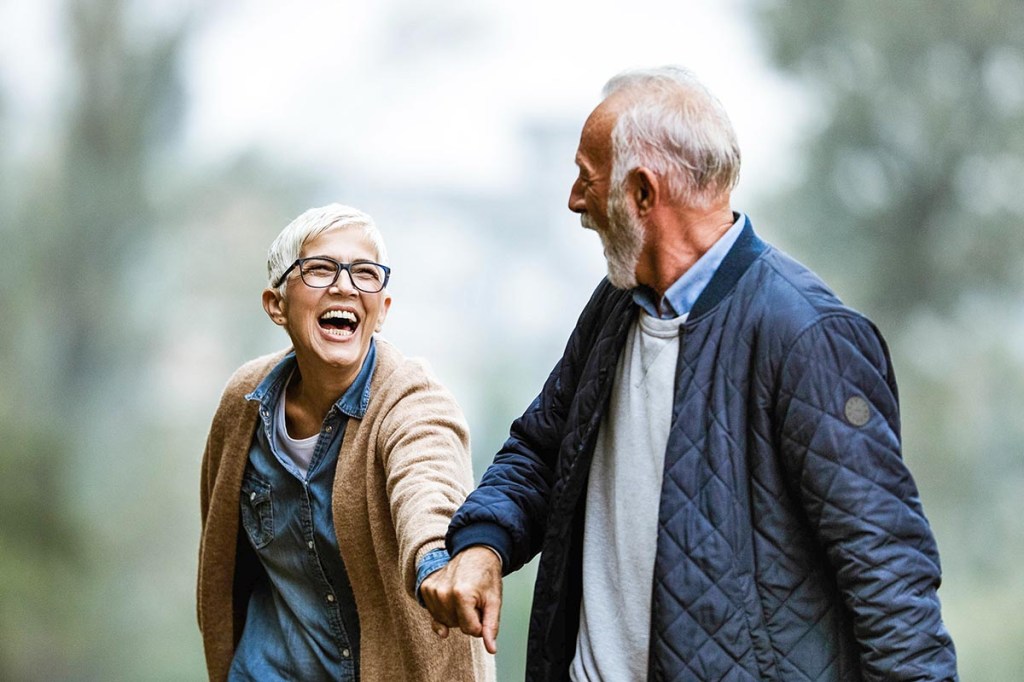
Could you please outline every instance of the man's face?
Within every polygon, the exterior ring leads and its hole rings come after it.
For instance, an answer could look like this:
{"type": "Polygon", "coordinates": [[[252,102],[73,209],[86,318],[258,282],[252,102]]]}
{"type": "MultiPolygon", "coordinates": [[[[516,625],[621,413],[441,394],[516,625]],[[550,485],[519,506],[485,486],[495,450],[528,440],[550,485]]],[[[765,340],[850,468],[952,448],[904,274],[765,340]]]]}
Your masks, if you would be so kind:
{"type": "Polygon", "coordinates": [[[579,174],[572,187],[569,202],[570,210],[580,214],[583,227],[595,230],[601,238],[608,267],[609,281],[616,287],[626,289],[636,287],[636,269],[643,244],[644,231],[634,207],[630,205],[624,188],[613,188],[611,181],[612,156],[611,135],[617,115],[613,101],[607,100],[596,108],[584,125],[576,157],[579,174]]]}
{"type": "Polygon", "coordinates": [[[629,201],[624,187],[612,188],[608,201],[608,226],[606,230],[597,232],[601,238],[607,263],[609,280],[613,286],[622,289],[630,289],[637,286],[637,268],[641,255],[645,237],[644,227],[637,213],[636,207],[629,201]]]}
{"type": "MultiPolygon", "coordinates": [[[[339,370],[354,379],[367,354],[372,335],[383,324],[392,300],[386,290],[376,293],[366,293],[354,288],[348,271],[342,271],[334,285],[326,288],[313,288],[304,284],[296,267],[289,276],[285,295],[268,290],[277,297],[269,301],[265,292],[264,301],[271,318],[286,329],[291,339],[301,366],[322,367],[331,371],[339,370]]],[[[341,262],[378,261],[371,243],[357,227],[327,230],[304,244],[299,257],[327,256],[341,262]]]]}

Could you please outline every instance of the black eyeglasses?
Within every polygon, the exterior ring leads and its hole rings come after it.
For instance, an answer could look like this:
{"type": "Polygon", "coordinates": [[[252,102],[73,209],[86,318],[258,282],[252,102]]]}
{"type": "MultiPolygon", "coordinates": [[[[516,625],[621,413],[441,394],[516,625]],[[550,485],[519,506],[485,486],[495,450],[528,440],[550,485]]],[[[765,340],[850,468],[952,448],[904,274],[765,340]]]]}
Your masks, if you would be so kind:
{"type": "Polygon", "coordinates": [[[384,289],[388,282],[391,268],[382,264],[366,261],[343,263],[325,256],[298,259],[284,271],[274,284],[275,288],[280,286],[292,270],[298,267],[302,281],[308,286],[314,288],[327,288],[334,285],[343,270],[347,271],[354,288],[366,293],[377,293],[384,289]]]}

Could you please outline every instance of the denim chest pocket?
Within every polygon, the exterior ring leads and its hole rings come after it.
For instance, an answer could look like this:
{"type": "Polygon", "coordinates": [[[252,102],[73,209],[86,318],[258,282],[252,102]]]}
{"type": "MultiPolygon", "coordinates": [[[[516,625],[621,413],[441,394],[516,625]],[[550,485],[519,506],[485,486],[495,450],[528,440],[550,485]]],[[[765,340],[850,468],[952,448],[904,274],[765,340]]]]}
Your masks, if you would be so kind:
{"type": "Polygon", "coordinates": [[[251,472],[246,472],[242,483],[240,500],[242,524],[255,548],[259,549],[265,546],[273,539],[274,533],[272,494],[272,489],[270,484],[251,472]]]}

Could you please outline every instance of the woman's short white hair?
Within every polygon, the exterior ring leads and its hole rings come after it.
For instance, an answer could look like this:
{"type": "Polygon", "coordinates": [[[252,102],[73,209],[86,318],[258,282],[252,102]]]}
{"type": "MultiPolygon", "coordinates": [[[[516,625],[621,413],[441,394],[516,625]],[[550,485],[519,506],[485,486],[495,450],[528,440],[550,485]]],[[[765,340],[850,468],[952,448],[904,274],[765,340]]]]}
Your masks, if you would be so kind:
{"type": "MultiPolygon", "coordinates": [[[[298,259],[304,244],[325,232],[336,229],[360,229],[373,246],[377,262],[388,265],[388,256],[383,238],[372,217],[358,209],[335,203],[322,207],[309,209],[290,222],[275,239],[269,248],[267,262],[269,287],[273,288],[274,284],[284,271],[298,259]]],[[[283,293],[285,289],[285,282],[278,289],[283,293]]]]}
{"type": "Polygon", "coordinates": [[[706,207],[715,199],[734,188],[739,179],[740,153],[734,129],[720,101],[688,69],[667,66],[657,68],[626,71],[608,80],[603,93],[606,98],[620,92],[627,95],[612,132],[613,163],[611,180],[614,185],[621,185],[629,173],[639,167],[648,167],[666,181],[670,198],[690,205],[706,207]]]}

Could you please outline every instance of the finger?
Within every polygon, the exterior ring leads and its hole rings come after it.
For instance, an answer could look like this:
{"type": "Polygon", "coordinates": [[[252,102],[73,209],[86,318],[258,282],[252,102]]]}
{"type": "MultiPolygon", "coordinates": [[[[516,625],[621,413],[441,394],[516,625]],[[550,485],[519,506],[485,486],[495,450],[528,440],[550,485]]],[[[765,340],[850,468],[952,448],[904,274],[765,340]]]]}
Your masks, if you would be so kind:
{"type": "Polygon", "coordinates": [[[430,611],[434,622],[447,628],[460,626],[459,614],[452,608],[443,607],[438,609],[430,611]]]}
{"type": "Polygon", "coordinates": [[[436,619],[432,619],[431,628],[440,638],[444,639],[448,637],[449,633],[449,627],[442,623],[437,621],[436,619]]]}
{"type": "Polygon", "coordinates": [[[497,650],[497,638],[499,629],[500,609],[500,597],[486,601],[483,608],[482,633],[484,644],[487,651],[492,654],[496,654],[497,650]]]}
{"type": "Polygon", "coordinates": [[[441,588],[431,589],[436,586],[432,585],[425,589],[421,586],[421,595],[425,607],[432,617],[433,622],[446,627],[458,626],[458,620],[454,606],[454,596],[450,590],[441,588]]]}
{"type": "Polygon", "coordinates": [[[482,633],[482,625],[479,612],[476,605],[478,600],[475,596],[471,597],[460,597],[457,598],[456,607],[456,612],[458,624],[463,633],[470,635],[480,637],[482,633]]]}

